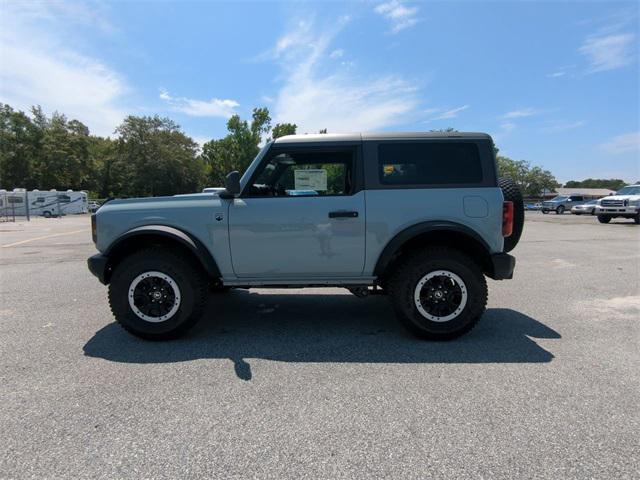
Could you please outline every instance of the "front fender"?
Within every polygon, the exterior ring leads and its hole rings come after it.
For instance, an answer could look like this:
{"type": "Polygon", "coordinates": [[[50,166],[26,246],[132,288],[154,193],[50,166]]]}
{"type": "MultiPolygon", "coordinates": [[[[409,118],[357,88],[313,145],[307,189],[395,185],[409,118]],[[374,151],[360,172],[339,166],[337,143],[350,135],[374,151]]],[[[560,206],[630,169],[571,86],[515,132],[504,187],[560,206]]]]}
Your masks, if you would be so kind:
{"type": "Polygon", "coordinates": [[[218,266],[209,250],[200,240],[189,234],[177,228],[164,225],[146,225],[131,229],[121,235],[116,239],[104,250],[103,255],[106,257],[111,257],[115,255],[124,248],[129,242],[147,237],[150,239],[154,237],[159,237],[179,243],[193,253],[208,274],[213,277],[218,278],[221,276],[218,266]]]}

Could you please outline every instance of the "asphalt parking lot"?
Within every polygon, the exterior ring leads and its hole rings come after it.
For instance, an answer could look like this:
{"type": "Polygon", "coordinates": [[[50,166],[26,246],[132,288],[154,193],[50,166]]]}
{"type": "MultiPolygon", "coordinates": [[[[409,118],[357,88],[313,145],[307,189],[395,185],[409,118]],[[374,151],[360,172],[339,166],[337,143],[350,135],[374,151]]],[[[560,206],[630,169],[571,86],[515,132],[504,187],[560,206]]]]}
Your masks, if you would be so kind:
{"type": "Polygon", "coordinates": [[[106,289],[87,271],[85,259],[94,252],[87,216],[0,224],[0,478],[374,478],[640,478],[640,227],[625,219],[602,225],[593,217],[543,215],[528,212],[523,240],[514,252],[518,260],[515,280],[490,283],[489,310],[471,334],[450,343],[416,341],[399,327],[384,296],[359,299],[342,289],[252,290],[212,296],[204,319],[185,339],[166,343],[150,343],[133,338],[114,324],[106,300],[106,289]]]}

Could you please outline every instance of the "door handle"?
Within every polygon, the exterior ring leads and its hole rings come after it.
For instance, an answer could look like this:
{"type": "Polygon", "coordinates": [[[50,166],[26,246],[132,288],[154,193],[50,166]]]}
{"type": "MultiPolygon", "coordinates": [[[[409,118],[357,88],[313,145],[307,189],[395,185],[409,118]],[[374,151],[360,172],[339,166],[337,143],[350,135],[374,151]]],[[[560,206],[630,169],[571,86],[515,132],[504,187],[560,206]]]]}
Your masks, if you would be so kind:
{"type": "Polygon", "coordinates": [[[333,211],[328,214],[329,218],[355,218],[359,215],[357,211],[333,211]]]}

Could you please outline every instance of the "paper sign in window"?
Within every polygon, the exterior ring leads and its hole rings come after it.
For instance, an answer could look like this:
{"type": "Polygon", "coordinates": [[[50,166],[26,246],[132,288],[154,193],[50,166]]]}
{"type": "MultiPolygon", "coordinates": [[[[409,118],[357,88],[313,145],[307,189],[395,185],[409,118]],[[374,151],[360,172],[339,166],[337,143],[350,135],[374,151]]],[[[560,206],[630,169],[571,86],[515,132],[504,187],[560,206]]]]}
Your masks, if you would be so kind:
{"type": "Polygon", "coordinates": [[[305,169],[303,170],[295,170],[294,172],[295,190],[304,190],[327,191],[327,171],[323,169],[305,169]]]}

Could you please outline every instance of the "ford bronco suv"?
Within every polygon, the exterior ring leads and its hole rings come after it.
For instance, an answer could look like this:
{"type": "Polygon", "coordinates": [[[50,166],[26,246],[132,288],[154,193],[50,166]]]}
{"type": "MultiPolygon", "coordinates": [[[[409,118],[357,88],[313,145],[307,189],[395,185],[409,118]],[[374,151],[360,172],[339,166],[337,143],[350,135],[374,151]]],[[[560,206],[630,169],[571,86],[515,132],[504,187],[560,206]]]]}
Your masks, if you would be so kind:
{"type": "Polygon", "coordinates": [[[416,335],[429,339],[450,339],[469,331],[484,313],[487,297],[486,277],[498,280],[512,278],[516,259],[507,253],[517,245],[525,218],[520,190],[509,180],[497,178],[494,148],[490,135],[473,133],[387,133],[383,134],[332,134],[285,136],[265,145],[243,175],[231,171],[223,191],[154,198],[111,200],[92,216],[92,235],[100,253],[88,259],[89,270],[109,287],[108,298],[115,319],[129,332],[147,339],[168,339],[182,334],[201,317],[209,290],[226,291],[232,288],[341,286],[362,297],[370,292],[387,293],[401,322],[416,335]]]}
{"type": "Polygon", "coordinates": [[[611,219],[619,217],[633,219],[636,224],[640,224],[640,184],[636,185],[629,185],[624,187],[613,195],[599,199],[595,209],[595,213],[600,223],[609,223],[611,219]]]}

